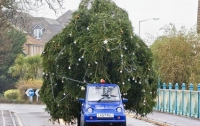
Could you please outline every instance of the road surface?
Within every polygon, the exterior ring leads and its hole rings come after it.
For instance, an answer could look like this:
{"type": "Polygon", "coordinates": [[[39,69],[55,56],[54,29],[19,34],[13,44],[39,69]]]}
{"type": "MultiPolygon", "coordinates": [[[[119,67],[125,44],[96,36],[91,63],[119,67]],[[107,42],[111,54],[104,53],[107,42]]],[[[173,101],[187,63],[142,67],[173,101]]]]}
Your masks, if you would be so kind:
{"type": "MultiPolygon", "coordinates": [[[[61,121],[61,124],[60,125],[57,123],[53,125],[49,120],[50,118],[49,114],[45,112],[45,105],[37,105],[19,104],[0,104],[1,115],[0,118],[0,126],[66,126],[61,121]],[[10,115],[12,116],[9,116],[10,115]],[[13,124],[14,123],[16,124],[13,124]]],[[[145,121],[136,119],[129,117],[127,117],[127,126],[156,126],[156,125],[145,121]]]]}

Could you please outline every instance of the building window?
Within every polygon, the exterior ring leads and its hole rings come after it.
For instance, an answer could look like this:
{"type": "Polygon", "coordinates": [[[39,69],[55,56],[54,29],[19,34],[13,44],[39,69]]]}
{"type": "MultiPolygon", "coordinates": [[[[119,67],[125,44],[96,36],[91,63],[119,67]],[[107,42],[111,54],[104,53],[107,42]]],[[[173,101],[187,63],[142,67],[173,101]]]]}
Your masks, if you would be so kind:
{"type": "Polygon", "coordinates": [[[42,29],[34,29],[34,38],[39,39],[41,39],[42,35],[42,29]]]}

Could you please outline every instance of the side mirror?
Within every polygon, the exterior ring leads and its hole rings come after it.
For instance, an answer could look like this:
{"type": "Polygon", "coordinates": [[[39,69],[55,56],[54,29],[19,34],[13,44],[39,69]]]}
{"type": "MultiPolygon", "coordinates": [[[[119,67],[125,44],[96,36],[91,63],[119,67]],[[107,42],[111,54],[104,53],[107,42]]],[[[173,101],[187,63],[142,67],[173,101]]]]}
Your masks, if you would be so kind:
{"type": "Polygon", "coordinates": [[[128,99],[126,98],[122,98],[122,102],[125,103],[129,102],[128,101],[128,99]]]}
{"type": "Polygon", "coordinates": [[[84,98],[79,98],[79,102],[83,103],[84,102],[85,102],[84,98]]]}

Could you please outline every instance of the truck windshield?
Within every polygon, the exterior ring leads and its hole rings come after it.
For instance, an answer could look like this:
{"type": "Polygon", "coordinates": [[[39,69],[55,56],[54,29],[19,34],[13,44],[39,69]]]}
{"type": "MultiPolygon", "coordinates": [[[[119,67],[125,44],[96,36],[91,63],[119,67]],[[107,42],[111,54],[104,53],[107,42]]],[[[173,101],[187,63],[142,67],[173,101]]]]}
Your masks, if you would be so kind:
{"type": "Polygon", "coordinates": [[[119,101],[120,99],[120,95],[119,88],[116,86],[106,86],[102,85],[104,86],[92,86],[88,87],[88,96],[87,94],[88,101],[98,101],[96,102],[105,101],[119,101]]]}

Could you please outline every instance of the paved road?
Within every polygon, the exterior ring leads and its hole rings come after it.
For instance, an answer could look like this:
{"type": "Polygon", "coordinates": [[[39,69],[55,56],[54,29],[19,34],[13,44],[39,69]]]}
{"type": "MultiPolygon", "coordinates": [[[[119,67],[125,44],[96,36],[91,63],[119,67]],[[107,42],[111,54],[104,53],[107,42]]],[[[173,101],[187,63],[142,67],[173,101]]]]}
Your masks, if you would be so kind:
{"type": "Polygon", "coordinates": [[[127,126],[158,126],[152,123],[147,122],[142,120],[134,119],[136,118],[127,117],[127,126]]]}
{"type": "Polygon", "coordinates": [[[0,110],[1,116],[3,118],[0,118],[0,126],[14,126],[14,123],[13,125],[14,121],[11,115],[11,113],[7,110],[0,110]]]}
{"type": "MultiPolygon", "coordinates": [[[[50,116],[44,111],[45,107],[45,105],[36,105],[8,104],[0,104],[0,126],[64,126],[64,124],[62,122],[60,125],[58,124],[53,125],[50,121],[49,123],[50,116]],[[13,122],[13,120],[15,120],[21,123],[12,124],[13,122]],[[11,113],[8,112],[10,111],[11,113]]],[[[129,114],[129,117],[127,117],[127,126],[157,126],[154,124],[148,122],[159,122],[159,124],[166,124],[166,126],[200,126],[200,120],[198,119],[189,118],[175,115],[169,114],[168,113],[156,112],[156,111],[151,114],[148,115],[147,118],[143,118],[143,120],[141,120],[133,118],[134,114],[129,114]]]]}
{"type": "MultiPolygon", "coordinates": [[[[12,123],[12,120],[7,118],[8,119],[4,118],[4,114],[1,114],[0,117],[0,126],[64,126],[64,123],[58,124],[53,125],[52,123],[48,121],[50,118],[50,116],[44,111],[45,107],[45,105],[33,105],[15,104],[0,104],[0,111],[4,111],[9,112],[6,110],[8,110],[14,113],[12,115],[14,119],[17,122],[16,125],[9,124],[5,124],[5,122],[9,122],[10,120],[12,123]]],[[[135,119],[133,118],[127,117],[127,126],[157,126],[153,124],[142,120],[135,119]]],[[[7,115],[9,115],[8,113],[7,115]]]]}
{"type": "Polygon", "coordinates": [[[44,105],[33,105],[15,104],[0,104],[0,111],[6,112],[10,112],[11,113],[6,115],[10,115],[11,118],[12,116],[12,120],[9,118],[5,118],[5,114],[0,113],[0,126],[65,126],[62,122],[60,125],[57,123],[54,125],[49,121],[50,117],[49,114],[44,111],[45,107],[44,105]],[[8,124],[6,123],[11,122],[11,121],[13,122],[8,124]],[[12,123],[14,122],[15,124],[12,123]]]}

